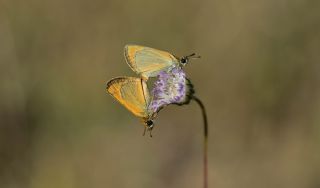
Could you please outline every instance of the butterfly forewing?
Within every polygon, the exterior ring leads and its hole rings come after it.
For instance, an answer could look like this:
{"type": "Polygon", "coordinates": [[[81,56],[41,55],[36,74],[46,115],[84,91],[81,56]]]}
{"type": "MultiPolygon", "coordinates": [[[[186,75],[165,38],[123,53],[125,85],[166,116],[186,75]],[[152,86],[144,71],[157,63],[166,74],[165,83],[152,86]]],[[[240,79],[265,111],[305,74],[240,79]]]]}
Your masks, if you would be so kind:
{"type": "Polygon", "coordinates": [[[150,101],[149,92],[146,84],[143,80],[139,78],[129,77],[118,77],[120,78],[115,78],[109,81],[107,85],[107,92],[110,94],[131,112],[135,115],[142,118],[146,118],[149,117],[148,106],[150,101]]]}
{"type": "Polygon", "coordinates": [[[153,48],[136,45],[126,45],[125,48],[125,57],[128,64],[131,68],[131,69],[145,78],[154,77],[158,75],[161,71],[170,69],[171,68],[179,64],[179,61],[171,54],[165,51],[158,50],[153,48]]]}

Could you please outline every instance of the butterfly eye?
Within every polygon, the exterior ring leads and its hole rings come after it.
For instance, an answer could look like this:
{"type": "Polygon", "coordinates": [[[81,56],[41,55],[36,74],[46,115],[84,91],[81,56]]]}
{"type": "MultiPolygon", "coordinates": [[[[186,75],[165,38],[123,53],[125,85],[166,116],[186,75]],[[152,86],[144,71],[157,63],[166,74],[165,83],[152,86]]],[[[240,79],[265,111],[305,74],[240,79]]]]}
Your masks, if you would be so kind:
{"type": "Polygon", "coordinates": [[[182,57],[180,61],[180,63],[185,64],[189,61],[188,60],[187,57],[182,57]]]}

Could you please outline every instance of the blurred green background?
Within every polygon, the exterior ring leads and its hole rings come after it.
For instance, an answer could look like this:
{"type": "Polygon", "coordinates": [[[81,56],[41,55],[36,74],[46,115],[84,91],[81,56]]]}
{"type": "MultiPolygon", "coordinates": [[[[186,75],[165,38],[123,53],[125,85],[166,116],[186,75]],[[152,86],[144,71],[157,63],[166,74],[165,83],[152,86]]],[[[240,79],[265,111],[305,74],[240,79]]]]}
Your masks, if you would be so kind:
{"type": "Polygon", "coordinates": [[[160,1],[140,0],[136,1],[80,0],[2,0],[0,4],[0,182],[0,188],[86,188],[125,187],[129,188],[154,187],[202,187],[202,122],[200,110],[195,103],[182,107],[169,106],[158,115],[153,139],[141,136],[143,129],[138,119],[105,93],[106,81],[117,76],[135,76],[125,62],[122,49],[126,43],[139,44],[169,51],[179,56],[195,52],[201,55],[202,59],[193,61],[184,68],[195,86],[197,95],[205,103],[209,117],[209,186],[213,188],[316,188],[320,187],[320,37],[320,0],[262,0],[178,1],[164,0],[160,1]]]}

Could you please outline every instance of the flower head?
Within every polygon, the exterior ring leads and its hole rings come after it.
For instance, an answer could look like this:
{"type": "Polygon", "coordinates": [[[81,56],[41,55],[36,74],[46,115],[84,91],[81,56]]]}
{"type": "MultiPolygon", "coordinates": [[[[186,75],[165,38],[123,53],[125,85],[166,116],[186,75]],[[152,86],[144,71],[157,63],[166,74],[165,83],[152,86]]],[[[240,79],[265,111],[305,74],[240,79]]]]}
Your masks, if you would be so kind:
{"type": "Polygon", "coordinates": [[[152,91],[152,95],[153,97],[151,102],[149,106],[150,111],[154,112],[158,112],[160,110],[165,106],[171,104],[176,104],[181,105],[189,103],[192,95],[194,92],[193,87],[190,81],[186,77],[185,72],[179,67],[175,67],[169,71],[163,71],[159,73],[158,78],[155,82],[154,87],[152,91]]]}

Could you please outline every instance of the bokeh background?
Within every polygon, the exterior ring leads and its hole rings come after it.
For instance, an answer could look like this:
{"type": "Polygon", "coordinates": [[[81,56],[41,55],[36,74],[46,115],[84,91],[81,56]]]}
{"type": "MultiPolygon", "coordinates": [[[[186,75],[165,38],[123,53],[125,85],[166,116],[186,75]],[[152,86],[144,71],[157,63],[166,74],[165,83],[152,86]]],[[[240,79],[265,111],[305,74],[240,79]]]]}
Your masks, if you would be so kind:
{"type": "Polygon", "coordinates": [[[135,76],[125,62],[122,49],[126,43],[139,44],[169,51],[179,56],[195,52],[201,55],[201,59],[192,61],[185,69],[196,88],[196,94],[206,105],[209,121],[209,184],[211,188],[316,188],[320,187],[320,14],[320,1],[314,0],[234,0],[178,1],[164,0],[160,1],[140,0],[136,1],[82,0],[3,0],[0,4],[0,182],[0,188],[91,188],[120,187],[127,188],[202,187],[202,122],[200,110],[196,103],[181,107],[169,106],[158,115],[152,139],[142,136],[143,127],[135,117],[105,93],[106,81],[117,76],[135,76]]]}

